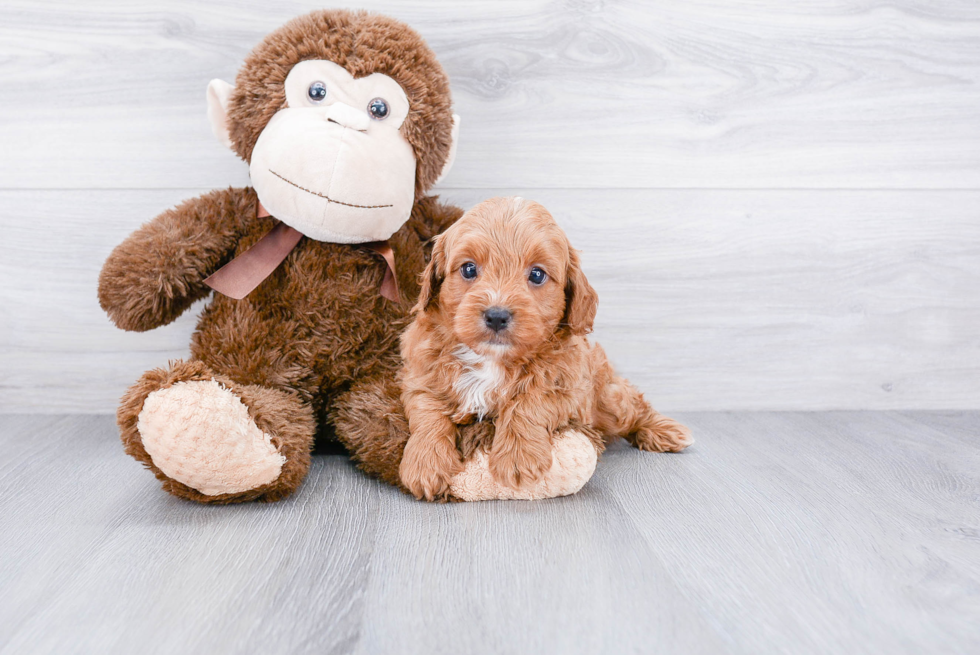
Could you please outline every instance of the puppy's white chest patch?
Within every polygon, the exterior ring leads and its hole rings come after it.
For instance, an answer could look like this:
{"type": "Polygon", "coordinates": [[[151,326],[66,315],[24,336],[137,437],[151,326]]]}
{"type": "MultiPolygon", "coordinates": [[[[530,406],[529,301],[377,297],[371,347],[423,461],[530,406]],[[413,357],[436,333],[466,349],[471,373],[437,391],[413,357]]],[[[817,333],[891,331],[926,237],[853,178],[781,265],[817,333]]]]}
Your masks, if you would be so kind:
{"type": "Polygon", "coordinates": [[[454,389],[460,396],[460,412],[464,414],[475,414],[480,421],[490,412],[489,393],[500,385],[503,378],[503,371],[498,362],[489,357],[478,354],[465,345],[460,345],[453,353],[463,366],[463,371],[454,383],[454,389]]]}

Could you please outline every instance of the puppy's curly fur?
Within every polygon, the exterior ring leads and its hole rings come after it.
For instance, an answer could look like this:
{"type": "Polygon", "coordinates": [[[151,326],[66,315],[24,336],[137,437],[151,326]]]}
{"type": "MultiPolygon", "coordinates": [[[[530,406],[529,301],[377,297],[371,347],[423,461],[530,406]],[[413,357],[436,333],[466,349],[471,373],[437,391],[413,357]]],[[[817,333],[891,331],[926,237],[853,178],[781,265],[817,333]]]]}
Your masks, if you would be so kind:
{"type": "Polygon", "coordinates": [[[474,207],[436,240],[422,283],[414,321],[401,337],[403,367],[399,374],[404,409],[411,431],[398,472],[403,485],[419,498],[438,499],[446,494],[451,477],[463,468],[457,445],[458,426],[489,418],[496,424],[488,461],[493,475],[499,481],[515,488],[539,480],[552,465],[552,436],[571,423],[583,424],[611,437],[621,436],[643,451],[680,451],[693,441],[686,427],[657,413],[628,381],[615,374],[602,348],[584,338],[592,329],[598,298],[581,269],[579,257],[554,219],[541,204],[517,198],[494,198],[474,207]]]}

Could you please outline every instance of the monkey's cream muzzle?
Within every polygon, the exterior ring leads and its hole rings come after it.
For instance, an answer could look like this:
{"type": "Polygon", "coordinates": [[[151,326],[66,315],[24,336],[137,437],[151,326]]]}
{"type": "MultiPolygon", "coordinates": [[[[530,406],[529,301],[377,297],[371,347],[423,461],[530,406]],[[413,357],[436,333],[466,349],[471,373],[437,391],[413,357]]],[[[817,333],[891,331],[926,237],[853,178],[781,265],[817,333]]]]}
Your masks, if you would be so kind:
{"type": "Polygon", "coordinates": [[[397,129],[376,121],[346,104],[336,103],[324,108],[283,109],[276,113],[260,136],[252,153],[250,168],[251,180],[260,200],[273,216],[315,240],[340,243],[359,243],[386,240],[406,222],[413,206],[416,162],[413,150],[397,129]]]}
{"type": "MultiPolygon", "coordinates": [[[[409,101],[402,87],[391,77],[378,73],[355,79],[344,67],[326,60],[305,60],[292,67],[283,84],[286,102],[262,131],[250,156],[250,178],[260,200],[273,216],[312,239],[340,243],[363,243],[387,239],[408,220],[414,202],[416,163],[414,150],[399,130],[409,113],[409,101]],[[383,117],[371,112],[371,104],[381,99],[386,109],[383,117]]],[[[214,133],[227,145],[231,146],[227,122],[227,110],[233,86],[215,79],[208,88],[209,115],[214,133]]],[[[443,176],[450,169],[455,152],[454,146],[443,170],[443,176]]],[[[453,143],[459,120],[454,116],[453,143]]]]}

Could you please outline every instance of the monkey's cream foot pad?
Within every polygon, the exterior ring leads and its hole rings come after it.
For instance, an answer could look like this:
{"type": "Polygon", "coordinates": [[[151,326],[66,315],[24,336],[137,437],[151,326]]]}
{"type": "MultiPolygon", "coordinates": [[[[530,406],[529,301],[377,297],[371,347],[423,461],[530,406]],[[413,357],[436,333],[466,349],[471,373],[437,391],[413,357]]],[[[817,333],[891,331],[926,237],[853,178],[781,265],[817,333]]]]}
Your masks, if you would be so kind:
{"type": "Polygon", "coordinates": [[[579,491],[593,475],[597,462],[597,453],[589,438],[577,431],[567,431],[553,440],[553,460],[551,469],[537,483],[516,489],[498,483],[489,472],[489,456],[485,450],[478,449],[466,463],[465,469],[452,478],[450,489],[454,496],[465,501],[494,500],[531,500],[570,495],[579,491]]]}
{"type": "Polygon", "coordinates": [[[280,475],[285,459],[277,450],[268,434],[262,432],[254,422],[240,398],[217,382],[212,380],[180,382],[152,393],[147,397],[138,418],[137,426],[144,447],[156,466],[168,476],[206,495],[217,495],[251,490],[275,481],[280,475]]]}

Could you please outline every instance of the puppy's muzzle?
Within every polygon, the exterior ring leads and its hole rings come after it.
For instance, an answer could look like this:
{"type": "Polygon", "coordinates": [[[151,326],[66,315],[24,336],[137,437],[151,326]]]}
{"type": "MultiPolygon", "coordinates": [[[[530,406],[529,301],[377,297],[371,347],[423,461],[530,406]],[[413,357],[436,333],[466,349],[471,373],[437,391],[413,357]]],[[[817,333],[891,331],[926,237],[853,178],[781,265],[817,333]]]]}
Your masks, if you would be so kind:
{"type": "Polygon", "coordinates": [[[500,307],[491,307],[483,311],[483,316],[485,324],[493,332],[498,333],[506,329],[512,321],[512,314],[508,309],[500,307]]]}

